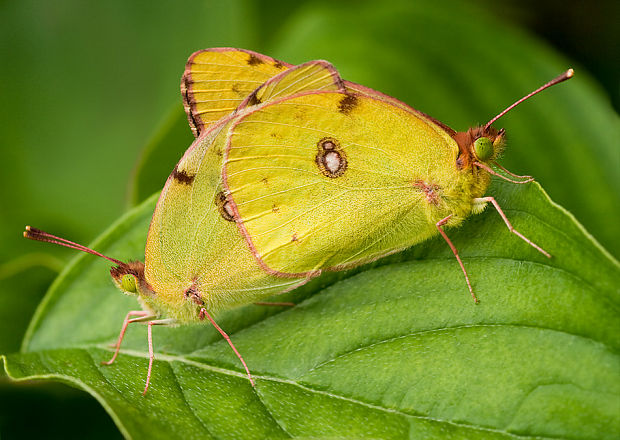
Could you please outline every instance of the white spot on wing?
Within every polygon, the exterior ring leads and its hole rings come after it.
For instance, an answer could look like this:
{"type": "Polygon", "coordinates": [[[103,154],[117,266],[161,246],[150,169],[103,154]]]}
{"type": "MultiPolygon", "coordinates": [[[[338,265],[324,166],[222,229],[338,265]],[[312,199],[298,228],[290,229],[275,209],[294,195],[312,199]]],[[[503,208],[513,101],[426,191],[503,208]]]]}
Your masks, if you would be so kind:
{"type": "Polygon", "coordinates": [[[325,155],[324,159],[324,163],[327,170],[333,174],[335,174],[340,168],[342,164],[341,157],[337,152],[331,151],[325,155]]]}

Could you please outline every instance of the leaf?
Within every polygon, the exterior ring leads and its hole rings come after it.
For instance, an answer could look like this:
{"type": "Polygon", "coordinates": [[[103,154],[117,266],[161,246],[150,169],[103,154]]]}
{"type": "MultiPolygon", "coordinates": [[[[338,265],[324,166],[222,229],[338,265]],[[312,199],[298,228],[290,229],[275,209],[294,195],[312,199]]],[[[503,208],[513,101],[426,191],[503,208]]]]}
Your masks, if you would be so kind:
{"type": "MultiPolygon", "coordinates": [[[[99,365],[113,353],[107,345],[114,341],[126,311],[136,308],[135,300],[115,292],[105,261],[80,254],[55,282],[33,320],[21,353],[5,356],[7,372],[15,379],[47,378],[72,383],[96,396],[127,437],[277,438],[281,437],[380,438],[511,438],[515,436],[563,438],[616,438],[620,433],[617,411],[620,398],[619,266],[565,210],[552,203],[537,184],[517,185],[495,181],[488,193],[495,196],[516,228],[552,253],[550,261],[510,233],[501,219],[492,209],[470,219],[462,228],[448,231],[464,260],[482,304],[475,305],[468,294],[463,277],[447,245],[440,238],[350,272],[328,274],[287,295],[299,304],[292,309],[249,306],[218,315],[218,322],[230,335],[258,380],[253,390],[234,354],[213,328],[204,325],[153,329],[156,354],[152,384],[146,397],[141,396],[147,365],[145,326],[130,326],[121,354],[113,366],[99,365]]],[[[155,198],[150,199],[117,223],[94,244],[94,248],[120,259],[140,258],[155,198]]]]}

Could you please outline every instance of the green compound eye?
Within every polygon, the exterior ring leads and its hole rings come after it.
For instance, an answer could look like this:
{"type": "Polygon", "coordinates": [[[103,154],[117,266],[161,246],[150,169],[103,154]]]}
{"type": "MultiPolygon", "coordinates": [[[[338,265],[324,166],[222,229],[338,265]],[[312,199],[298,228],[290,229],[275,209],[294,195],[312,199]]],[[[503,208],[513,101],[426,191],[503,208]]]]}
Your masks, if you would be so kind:
{"type": "Polygon", "coordinates": [[[134,276],[129,274],[126,274],[122,276],[121,281],[121,287],[124,291],[134,293],[138,292],[137,291],[136,280],[134,276]]]}
{"type": "Polygon", "coordinates": [[[476,139],[474,143],[474,150],[477,157],[480,161],[485,161],[492,157],[493,153],[493,145],[490,139],[486,137],[481,137],[476,139]]]}

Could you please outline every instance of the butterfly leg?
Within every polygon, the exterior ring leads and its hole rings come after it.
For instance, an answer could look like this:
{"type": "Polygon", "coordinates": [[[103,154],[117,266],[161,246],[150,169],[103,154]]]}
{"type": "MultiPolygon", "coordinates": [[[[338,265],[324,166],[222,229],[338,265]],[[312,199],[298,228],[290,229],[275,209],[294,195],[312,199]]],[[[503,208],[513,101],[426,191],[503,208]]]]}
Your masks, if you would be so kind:
{"type": "Polygon", "coordinates": [[[125,318],[117,341],[115,347],[115,351],[112,357],[109,361],[105,362],[101,362],[102,365],[111,365],[115,360],[118,355],[127,327],[130,323],[143,321],[145,320],[152,319],[153,316],[150,315],[149,312],[143,311],[131,311],[127,313],[125,318]],[[133,316],[138,316],[138,318],[129,319],[133,316]]]}
{"type": "Polygon", "coordinates": [[[149,357],[149,362],[146,381],[145,388],[142,394],[143,396],[147,393],[150,382],[152,367],[154,359],[154,354],[152,338],[152,325],[167,325],[176,321],[173,319],[162,319],[160,320],[153,320],[148,322],[147,326],[149,357]]]}
{"type": "Polygon", "coordinates": [[[204,307],[200,309],[199,316],[202,321],[206,317],[225,339],[228,343],[243,365],[245,369],[250,382],[253,387],[256,385],[251,375],[248,367],[243,358],[236,348],[232,342],[230,338],[218,325],[208,313],[204,307]]]}
{"type": "Polygon", "coordinates": [[[551,258],[551,255],[539,246],[524,236],[513,227],[495,199],[492,197],[485,197],[483,198],[477,198],[473,200],[475,205],[476,204],[484,203],[488,202],[492,203],[500,215],[510,231],[519,237],[531,246],[533,247],[548,258],[551,258]]]}
{"type": "Polygon", "coordinates": [[[479,302],[473,291],[469,278],[463,263],[458,253],[458,251],[446,234],[442,228],[443,224],[444,226],[452,216],[452,214],[448,215],[448,216],[436,223],[436,227],[444,239],[450,247],[460,266],[465,277],[466,282],[470,292],[473,298],[475,303],[479,302]]]}

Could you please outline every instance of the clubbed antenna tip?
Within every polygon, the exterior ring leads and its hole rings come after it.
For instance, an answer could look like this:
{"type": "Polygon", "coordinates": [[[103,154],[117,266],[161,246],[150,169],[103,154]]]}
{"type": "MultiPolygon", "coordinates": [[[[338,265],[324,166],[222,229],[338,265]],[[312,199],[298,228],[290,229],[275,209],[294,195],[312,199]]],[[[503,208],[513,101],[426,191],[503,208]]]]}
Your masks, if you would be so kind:
{"type": "Polygon", "coordinates": [[[28,239],[55,244],[95,255],[112,262],[120,266],[124,266],[126,264],[121,261],[107,256],[87,247],[71,241],[48,233],[39,229],[30,226],[26,226],[23,236],[28,239]]]}
{"type": "Polygon", "coordinates": [[[508,107],[493,118],[484,126],[485,133],[491,125],[496,121],[503,116],[508,112],[521,103],[544,90],[552,86],[562,82],[571,78],[574,74],[574,70],[570,68],[562,74],[558,76],[542,86],[525,96],[520,99],[508,107]]]}

